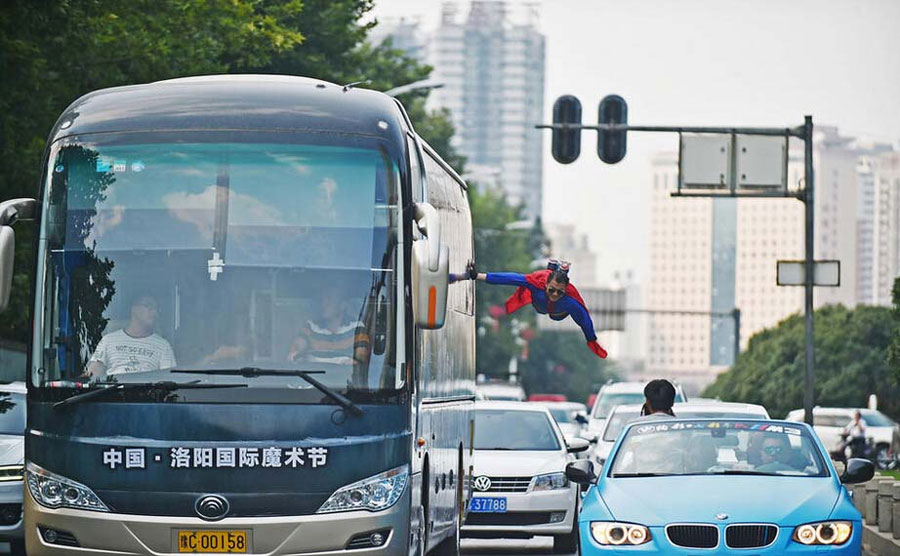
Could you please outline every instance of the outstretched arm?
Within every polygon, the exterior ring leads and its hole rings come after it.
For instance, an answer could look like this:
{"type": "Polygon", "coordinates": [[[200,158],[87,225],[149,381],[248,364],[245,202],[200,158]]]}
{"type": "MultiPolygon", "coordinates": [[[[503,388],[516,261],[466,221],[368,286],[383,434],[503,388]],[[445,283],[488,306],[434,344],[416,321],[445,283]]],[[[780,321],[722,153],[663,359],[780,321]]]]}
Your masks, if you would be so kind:
{"type": "Polygon", "coordinates": [[[569,313],[573,319],[581,328],[589,348],[593,352],[598,356],[602,358],[607,358],[607,351],[598,344],[593,322],[587,309],[578,302],[573,302],[569,309],[569,313]]]}

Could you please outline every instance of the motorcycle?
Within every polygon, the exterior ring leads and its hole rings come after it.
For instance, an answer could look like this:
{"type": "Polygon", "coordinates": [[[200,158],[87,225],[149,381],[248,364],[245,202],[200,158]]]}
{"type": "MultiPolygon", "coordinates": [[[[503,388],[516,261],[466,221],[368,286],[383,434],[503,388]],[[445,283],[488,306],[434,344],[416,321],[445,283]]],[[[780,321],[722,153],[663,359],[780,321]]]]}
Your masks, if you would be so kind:
{"type": "Polygon", "coordinates": [[[864,441],[850,441],[848,433],[840,433],[841,443],[829,452],[831,457],[834,461],[846,463],[848,458],[862,458],[870,461],[880,470],[892,470],[897,468],[898,464],[897,459],[894,454],[890,453],[889,447],[881,446],[877,446],[873,438],[868,436],[864,441]]]}

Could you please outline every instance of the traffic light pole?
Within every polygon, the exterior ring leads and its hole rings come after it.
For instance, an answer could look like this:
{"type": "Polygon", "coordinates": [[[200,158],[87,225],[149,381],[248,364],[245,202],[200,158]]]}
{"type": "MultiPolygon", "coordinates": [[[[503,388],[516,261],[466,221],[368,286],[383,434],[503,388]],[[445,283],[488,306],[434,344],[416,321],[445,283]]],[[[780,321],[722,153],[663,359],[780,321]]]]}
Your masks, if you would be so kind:
{"type": "MultiPolygon", "coordinates": [[[[814,192],[813,157],[813,125],[811,116],[805,116],[804,125],[792,128],[680,126],[639,126],[623,124],[604,124],[586,125],[569,123],[539,124],[535,128],[562,131],[584,130],[692,133],[794,137],[804,141],[804,188],[793,194],[789,191],[749,193],[736,191],[733,183],[729,191],[720,193],[680,192],[670,194],[676,197],[796,198],[805,204],[805,261],[804,298],[805,342],[804,414],[804,419],[807,424],[813,424],[815,358],[813,296],[815,262],[814,257],[814,192]]],[[[738,311],[736,321],[740,318],[738,311]]]]}

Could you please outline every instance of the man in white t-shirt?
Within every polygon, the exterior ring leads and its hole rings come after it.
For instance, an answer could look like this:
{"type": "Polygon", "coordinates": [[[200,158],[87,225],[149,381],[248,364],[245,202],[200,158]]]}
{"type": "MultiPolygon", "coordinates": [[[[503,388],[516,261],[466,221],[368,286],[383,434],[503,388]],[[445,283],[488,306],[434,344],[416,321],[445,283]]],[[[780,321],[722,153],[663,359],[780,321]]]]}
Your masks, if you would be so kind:
{"type": "Polygon", "coordinates": [[[173,350],[170,343],[153,331],[159,310],[156,300],[151,295],[141,295],[135,298],[131,306],[130,321],[126,328],[106,334],[99,343],[88,364],[87,373],[92,377],[132,372],[149,371],[174,367],[176,364],[173,350]]]}

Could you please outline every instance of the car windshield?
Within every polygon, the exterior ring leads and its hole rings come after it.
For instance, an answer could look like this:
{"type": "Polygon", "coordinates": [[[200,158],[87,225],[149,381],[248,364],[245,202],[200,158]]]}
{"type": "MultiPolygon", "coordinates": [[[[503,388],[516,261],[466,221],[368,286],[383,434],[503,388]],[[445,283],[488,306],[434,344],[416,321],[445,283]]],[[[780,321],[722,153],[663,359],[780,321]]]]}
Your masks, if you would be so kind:
{"type": "Polygon", "coordinates": [[[613,478],[658,475],[702,475],[735,474],[804,476],[827,477],[828,472],[819,450],[810,435],[800,427],[767,423],[752,420],[694,421],[674,420],[670,421],[638,423],[632,426],[627,432],[615,454],[610,473],[613,478]]]}
{"type": "Polygon", "coordinates": [[[557,423],[570,423],[574,422],[575,411],[567,409],[559,408],[554,408],[550,407],[552,408],[548,408],[552,416],[553,416],[557,423]]]}
{"type": "Polygon", "coordinates": [[[491,410],[476,410],[475,425],[474,448],[480,450],[552,451],[561,449],[555,430],[544,412],[493,409],[491,410]]]}
{"type": "MultiPolygon", "coordinates": [[[[603,393],[597,400],[594,406],[592,417],[600,419],[606,418],[614,407],[621,405],[643,404],[645,400],[644,396],[642,392],[625,392],[623,393],[603,393]]],[[[676,394],[674,400],[676,403],[685,402],[685,398],[680,390],[676,390],[676,394]]]]}
{"type": "Polygon", "coordinates": [[[634,392],[630,393],[616,393],[604,394],[599,397],[595,404],[593,414],[593,418],[606,418],[615,406],[620,405],[640,404],[644,402],[644,395],[640,392],[634,392]]]}
{"type": "Polygon", "coordinates": [[[626,425],[639,417],[640,415],[638,411],[616,411],[611,415],[609,416],[603,436],[603,441],[611,442],[615,441],[619,434],[626,425]]]}
{"type": "Polygon", "coordinates": [[[23,436],[26,423],[26,402],[24,394],[17,392],[4,392],[0,391],[0,434],[23,436]]]}
{"type": "MultiPolygon", "coordinates": [[[[105,381],[215,381],[215,375],[175,375],[171,370],[230,370],[248,368],[321,371],[317,379],[334,390],[363,392],[392,391],[403,384],[394,364],[398,167],[374,139],[294,136],[273,140],[271,135],[257,134],[243,142],[232,142],[240,135],[204,136],[201,142],[178,141],[159,135],[159,143],[123,135],[56,146],[50,173],[41,236],[47,254],[42,259],[42,309],[38,313],[34,383],[45,388],[88,377],[105,381]]],[[[223,378],[227,382],[244,382],[254,388],[199,390],[184,395],[249,400],[257,387],[312,391],[300,377],[257,376],[223,378]]]]}
{"type": "Polygon", "coordinates": [[[881,427],[893,427],[896,423],[880,412],[872,410],[861,411],[861,416],[862,418],[868,426],[881,427]]]}

